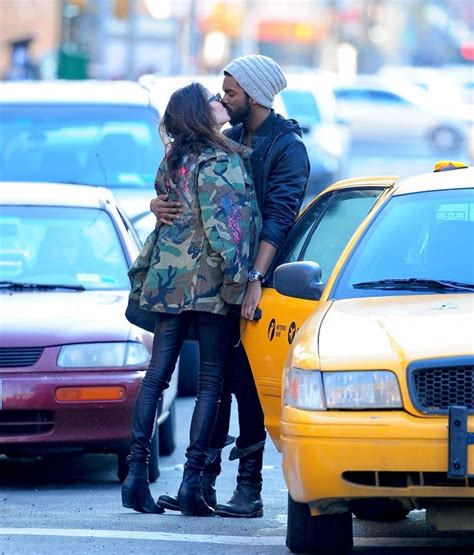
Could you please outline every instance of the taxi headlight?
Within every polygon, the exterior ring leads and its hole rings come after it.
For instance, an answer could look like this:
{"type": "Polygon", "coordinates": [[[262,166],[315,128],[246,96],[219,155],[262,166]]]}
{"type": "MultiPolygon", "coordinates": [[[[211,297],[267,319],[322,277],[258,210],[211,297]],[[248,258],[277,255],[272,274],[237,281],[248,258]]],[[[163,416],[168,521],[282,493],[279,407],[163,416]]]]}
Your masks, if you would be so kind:
{"type": "Polygon", "coordinates": [[[389,409],[402,407],[401,395],[396,375],[389,371],[357,371],[323,372],[312,370],[303,370],[296,368],[285,369],[283,401],[285,405],[305,410],[350,409],[389,409]]]}
{"type": "Polygon", "coordinates": [[[313,410],[326,410],[321,373],[318,371],[309,371],[296,368],[290,368],[285,370],[284,385],[284,404],[300,409],[313,410]]]}
{"type": "Polygon", "coordinates": [[[148,363],[150,356],[145,344],[134,342],[110,342],[108,343],[95,343],[77,344],[62,346],[59,353],[57,361],[58,367],[67,368],[93,368],[116,367],[124,367],[140,365],[144,365],[148,363]]]}
{"type": "Polygon", "coordinates": [[[395,374],[389,371],[345,371],[341,372],[323,372],[323,380],[327,409],[386,409],[402,407],[401,396],[397,379],[395,374]]]}

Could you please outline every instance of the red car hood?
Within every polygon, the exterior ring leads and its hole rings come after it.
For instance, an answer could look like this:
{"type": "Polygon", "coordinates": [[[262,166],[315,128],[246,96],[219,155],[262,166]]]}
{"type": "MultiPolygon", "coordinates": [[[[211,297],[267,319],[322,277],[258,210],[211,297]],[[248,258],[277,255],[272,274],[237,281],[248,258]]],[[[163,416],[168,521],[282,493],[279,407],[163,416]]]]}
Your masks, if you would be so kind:
{"type": "Polygon", "coordinates": [[[97,341],[124,341],[130,337],[131,327],[124,315],[128,297],[128,291],[86,291],[82,292],[70,291],[40,292],[41,291],[23,292],[4,290],[0,295],[0,347],[28,347],[39,346],[43,347],[71,343],[97,341]]]}

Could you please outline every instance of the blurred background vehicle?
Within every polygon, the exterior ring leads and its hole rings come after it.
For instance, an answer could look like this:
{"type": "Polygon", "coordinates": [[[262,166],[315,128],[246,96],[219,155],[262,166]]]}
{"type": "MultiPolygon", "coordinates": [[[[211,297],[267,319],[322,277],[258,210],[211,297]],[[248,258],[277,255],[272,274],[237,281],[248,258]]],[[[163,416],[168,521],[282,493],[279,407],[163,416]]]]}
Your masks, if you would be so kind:
{"type": "MultiPolygon", "coordinates": [[[[124,316],[129,290],[127,270],[138,254],[140,243],[133,228],[110,192],[103,188],[56,184],[1,182],[0,187],[0,371],[0,453],[12,457],[30,457],[60,454],[113,453],[118,455],[118,478],[123,481],[127,473],[126,458],[129,449],[133,405],[151,355],[152,335],[130,324],[124,316]]],[[[150,480],[158,478],[158,454],[169,455],[175,447],[175,402],[178,378],[176,371],[157,417],[158,432],[154,435],[150,465],[150,480]]]]}
{"type": "Polygon", "coordinates": [[[289,72],[285,73],[288,85],[280,94],[284,107],[284,114],[296,120],[301,126],[304,134],[303,139],[307,148],[311,166],[311,171],[306,194],[311,197],[347,174],[351,139],[349,125],[337,116],[335,98],[329,75],[319,71],[293,73],[289,72]]]}
{"type": "Polygon", "coordinates": [[[453,64],[444,66],[439,70],[442,77],[451,82],[458,88],[464,102],[468,104],[474,105],[474,66],[470,65],[453,64]]]}
{"type": "Polygon", "coordinates": [[[0,181],[58,182],[102,186],[110,189],[119,200],[129,217],[148,209],[150,200],[154,193],[154,180],[157,167],[163,155],[163,145],[158,133],[159,115],[146,88],[135,82],[62,81],[44,82],[18,82],[0,83],[0,181]]]}
{"type": "Polygon", "coordinates": [[[431,102],[436,106],[450,108],[455,104],[464,103],[463,92],[460,86],[451,79],[447,78],[444,71],[440,71],[432,67],[386,65],[379,69],[377,75],[386,77],[393,81],[398,80],[402,83],[410,83],[418,87],[427,94],[431,102]]]}
{"type": "Polygon", "coordinates": [[[338,116],[349,122],[354,141],[373,141],[425,143],[436,152],[445,154],[457,151],[466,143],[469,114],[459,114],[459,106],[454,103],[452,111],[442,110],[429,94],[417,86],[380,76],[366,75],[359,75],[351,82],[340,82],[335,85],[335,92],[338,116]]]}

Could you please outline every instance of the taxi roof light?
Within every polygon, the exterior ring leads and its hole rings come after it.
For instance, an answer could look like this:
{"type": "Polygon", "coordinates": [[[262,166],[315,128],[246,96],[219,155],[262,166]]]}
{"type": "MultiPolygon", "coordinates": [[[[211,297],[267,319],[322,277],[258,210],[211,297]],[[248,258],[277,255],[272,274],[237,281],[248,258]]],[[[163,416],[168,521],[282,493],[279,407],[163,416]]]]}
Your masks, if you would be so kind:
{"type": "Polygon", "coordinates": [[[433,172],[437,172],[446,171],[458,169],[464,169],[468,167],[467,165],[462,162],[444,160],[442,161],[438,161],[434,166],[433,172]]]}

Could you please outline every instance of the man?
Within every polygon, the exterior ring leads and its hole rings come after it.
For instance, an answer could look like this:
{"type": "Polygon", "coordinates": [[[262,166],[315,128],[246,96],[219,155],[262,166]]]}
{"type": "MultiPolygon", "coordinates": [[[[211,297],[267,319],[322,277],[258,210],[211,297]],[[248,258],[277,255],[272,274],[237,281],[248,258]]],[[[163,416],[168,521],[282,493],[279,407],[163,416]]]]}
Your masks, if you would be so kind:
{"type": "MultiPolygon", "coordinates": [[[[241,317],[253,320],[262,293],[262,283],[278,249],[289,231],[301,207],[309,174],[309,162],[300,127],[294,120],[288,120],[272,111],[274,96],[286,87],[286,80],[279,65],[271,58],[259,55],[249,55],[234,60],[224,68],[223,97],[222,102],[229,114],[232,128],[225,133],[231,139],[252,148],[250,161],[259,207],[262,213],[263,224],[259,239],[259,246],[252,270],[248,273],[248,284],[241,310],[241,317]]],[[[251,370],[245,351],[239,340],[239,318],[235,319],[235,344],[226,369],[227,384],[223,395],[211,445],[212,449],[203,478],[203,490],[208,503],[215,507],[215,513],[221,516],[250,518],[263,516],[263,505],[261,497],[263,453],[265,440],[264,418],[251,370]],[[216,504],[214,484],[220,470],[221,450],[226,444],[230,413],[230,392],[236,396],[239,418],[239,436],[229,458],[239,460],[237,486],[231,499],[225,504],[216,504]]],[[[156,198],[151,201],[151,208],[161,223],[169,223],[180,214],[179,204],[165,202],[166,198],[156,198]]],[[[162,495],[158,501],[167,509],[178,509],[173,497],[162,495]]]]}

